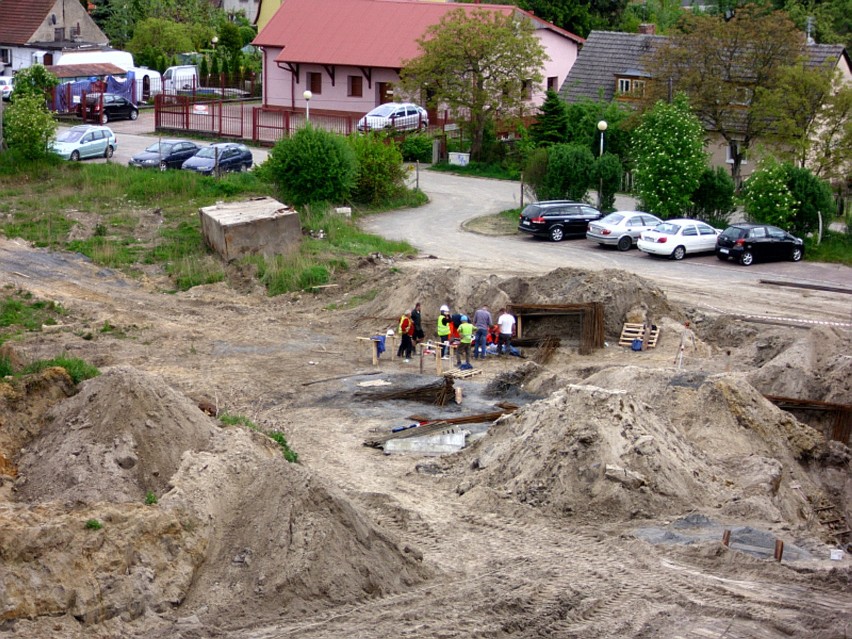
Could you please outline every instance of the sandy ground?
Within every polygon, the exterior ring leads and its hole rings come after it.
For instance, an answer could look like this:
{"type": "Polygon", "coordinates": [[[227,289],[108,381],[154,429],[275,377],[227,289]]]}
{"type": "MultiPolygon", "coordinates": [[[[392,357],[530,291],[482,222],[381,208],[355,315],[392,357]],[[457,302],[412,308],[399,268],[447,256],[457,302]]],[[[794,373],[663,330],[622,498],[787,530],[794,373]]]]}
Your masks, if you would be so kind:
{"type": "MultiPolygon", "coordinates": [[[[848,520],[852,489],[848,450],[765,401],[760,394],[806,388],[814,399],[849,404],[852,366],[848,329],[842,326],[803,328],[742,322],[695,305],[724,295],[724,282],[691,286],[685,299],[625,271],[565,269],[548,274],[499,275],[446,259],[363,260],[326,290],[272,298],[243,280],[166,296],[167,283],[155,274],[137,282],[79,259],[0,239],[2,283],[60,303],[69,311],[62,325],[13,344],[23,361],[66,353],[98,365],[106,373],[64,400],[65,391],[42,400],[44,414],[13,437],[8,401],[0,439],[19,476],[4,477],[0,551],[8,574],[0,581],[0,637],[144,637],[262,639],[285,637],[595,637],[726,638],[848,637],[851,630],[850,558],[832,562],[828,551],[841,547],[813,510],[824,499],[848,520]],[[376,376],[362,337],[384,332],[413,301],[422,300],[428,329],[441,302],[471,312],[480,302],[573,303],[605,299],[608,348],[580,357],[572,328],[550,362],[495,357],[476,364],[483,374],[456,384],[465,390],[462,406],[358,400],[359,382],[380,379],[402,388],[433,382],[415,364],[383,356],[376,376]],[[410,422],[410,415],[455,416],[486,410],[500,399],[517,402],[522,409],[477,432],[464,452],[441,456],[386,455],[363,440],[410,422]],[[663,329],[659,348],[639,353],[613,345],[624,318],[651,314],[663,329]],[[262,430],[281,430],[299,455],[299,464],[287,464],[267,438],[238,427],[225,428],[197,408],[251,418],[262,430]],[[80,523],[93,516],[109,522],[102,532],[85,531],[80,523]],[[771,558],[776,538],[784,541],[788,552],[780,563],[771,558]],[[155,511],[141,505],[150,490],[160,498],[155,511]],[[732,547],[720,544],[722,531],[733,530],[732,547]]],[[[808,306],[842,322],[849,308],[844,298],[812,291],[808,306]]],[[[757,299],[752,291],[748,304],[768,315],[778,311],[778,298],[757,299]]]]}

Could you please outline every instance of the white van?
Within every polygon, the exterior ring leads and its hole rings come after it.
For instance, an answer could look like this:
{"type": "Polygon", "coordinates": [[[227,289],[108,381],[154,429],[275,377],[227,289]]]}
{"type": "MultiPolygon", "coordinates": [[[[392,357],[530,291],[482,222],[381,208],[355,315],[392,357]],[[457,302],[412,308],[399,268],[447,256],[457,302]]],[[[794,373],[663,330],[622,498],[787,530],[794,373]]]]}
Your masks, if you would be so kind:
{"type": "Polygon", "coordinates": [[[162,77],[163,92],[176,93],[180,91],[190,90],[199,87],[198,73],[196,65],[180,65],[167,68],[162,77]]]}

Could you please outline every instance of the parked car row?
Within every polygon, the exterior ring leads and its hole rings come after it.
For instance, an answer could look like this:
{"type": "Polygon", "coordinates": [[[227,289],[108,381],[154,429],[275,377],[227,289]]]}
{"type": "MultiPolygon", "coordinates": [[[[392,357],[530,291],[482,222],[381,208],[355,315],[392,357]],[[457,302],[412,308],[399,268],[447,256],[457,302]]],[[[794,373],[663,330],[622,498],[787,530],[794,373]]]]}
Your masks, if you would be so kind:
{"type": "MultiPolygon", "coordinates": [[[[250,149],[241,143],[225,142],[202,147],[189,140],[175,139],[165,139],[149,145],[142,153],[134,155],[128,162],[128,166],[140,168],[157,168],[162,171],[169,169],[180,169],[189,170],[208,175],[230,171],[237,172],[249,170],[253,164],[253,157],[250,149]]],[[[112,157],[118,143],[114,132],[108,127],[100,125],[78,125],[61,132],[51,144],[51,150],[64,159],[74,161],[96,157],[112,157]]]]}
{"type": "Polygon", "coordinates": [[[800,261],[804,253],[804,244],[802,240],[783,230],[772,225],[743,223],[729,226],[724,232],[698,220],[682,218],[663,221],[655,216],[641,211],[617,211],[604,216],[595,208],[584,203],[567,200],[537,201],[525,207],[519,217],[518,230],[536,237],[547,238],[553,241],[560,241],[569,236],[582,236],[603,246],[614,246],[621,251],[626,251],[635,246],[644,253],[681,260],[687,255],[714,252],[720,260],[734,259],[747,267],[755,261],[784,260],[800,261]]]}

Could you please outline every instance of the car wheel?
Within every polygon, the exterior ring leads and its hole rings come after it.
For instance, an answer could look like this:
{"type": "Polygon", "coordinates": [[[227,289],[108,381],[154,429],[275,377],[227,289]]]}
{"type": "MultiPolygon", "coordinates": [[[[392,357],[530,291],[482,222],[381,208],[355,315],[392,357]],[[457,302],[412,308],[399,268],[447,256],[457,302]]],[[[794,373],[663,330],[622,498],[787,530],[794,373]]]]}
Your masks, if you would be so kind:
{"type": "Polygon", "coordinates": [[[745,266],[748,266],[752,264],[754,260],[753,254],[749,251],[744,251],[740,257],[740,263],[745,266]]]}
{"type": "Polygon", "coordinates": [[[161,161],[159,165],[160,172],[161,171],[166,171],[168,168],[168,166],[166,162],[165,161],[161,161]]]}
{"type": "Polygon", "coordinates": [[[671,255],[672,259],[677,260],[682,260],[684,257],[686,252],[684,246],[677,246],[674,250],[671,255]]]}
{"type": "Polygon", "coordinates": [[[418,129],[419,131],[424,132],[426,131],[428,127],[428,123],[425,121],[421,121],[419,124],[418,129]]]}
{"type": "Polygon", "coordinates": [[[129,115],[129,119],[133,121],[135,121],[138,117],[138,110],[135,109],[131,110],[131,111],[129,115]]]}
{"type": "Polygon", "coordinates": [[[626,251],[630,249],[633,245],[632,238],[626,235],[619,238],[617,245],[618,250],[622,251],[626,251]]]}
{"type": "Polygon", "coordinates": [[[727,261],[729,257],[730,256],[720,253],[716,253],[717,258],[722,261],[727,261]]]}
{"type": "Polygon", "coordinates": [[[801,260],[803,256],[802,248],[798,246],[794,246],[791,255],[791,261],[797,262],[801,260]]]}
{"type": "Polygon", "coordinates": [[[109,117],[107,113],[105,112],[101,114],[100,122],[102,125],[106,125],[109,121],[109,117]]]}
{"type": "Polygon", "coordinates": [[[104,157],[108,159],[112,158],[114,151],[113,147],[110,145],[108,145],[105,150],[104,155],[104,157]]]}
{"type": "Polygon", "coordinates": [[[244,164],[240,164],[239,167],[239,172],[247,172],[248,170],[248,166],[244,164]]]}
{"type": "Polygon", "coordinates": [[[72,161],[76,161],[75,162],[80,160],[80,156],[79,151],[76,150],[71,153],[71,154],[69,159],[72,161]]]}
{"type": "Polygon", "coordinates": [[[550,239],[555,242],[561,242],[564,238],[564,232],[562,227],[558,226],[553,226],[550,231],[550,239]]]}

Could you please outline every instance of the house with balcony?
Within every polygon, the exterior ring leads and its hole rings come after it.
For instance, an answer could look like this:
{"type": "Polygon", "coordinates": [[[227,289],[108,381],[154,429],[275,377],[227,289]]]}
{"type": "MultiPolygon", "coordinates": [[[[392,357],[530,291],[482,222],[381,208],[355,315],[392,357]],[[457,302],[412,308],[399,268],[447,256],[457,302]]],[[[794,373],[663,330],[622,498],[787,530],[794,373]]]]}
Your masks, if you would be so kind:
{"type": "Polygon", "coordinates": [[[363,114],[382,103],[394,101],[394,91],[404,62],[421,54],[417,42],[429,26],[436,24],[448,13],[461,8],[467,11],[486,10],[529,18],[548,57],[542,70],[543,83],[530,89],[530,108],[542,104],[547,89],[557,90],[563,83],[578,55],[583,39],[515,7],[507,5],[463,4],[407,0],[285,0],[252,43],[262,49],[264,107],[298,110],[306,108],[305,91],[310,91],[310,109],[343,114],[363,114]]]}
{"type": "Polygon", "coordinates": [[[52,65],[58,62],[63,51],[107,45],[109,40],[92,19],[78,0],[0,0],[0,75],[10,76],[21,69],[27,68],[35,64],[52,65]]]}

